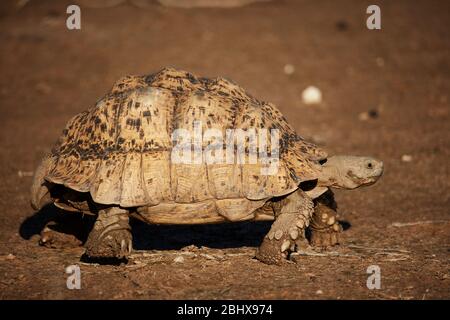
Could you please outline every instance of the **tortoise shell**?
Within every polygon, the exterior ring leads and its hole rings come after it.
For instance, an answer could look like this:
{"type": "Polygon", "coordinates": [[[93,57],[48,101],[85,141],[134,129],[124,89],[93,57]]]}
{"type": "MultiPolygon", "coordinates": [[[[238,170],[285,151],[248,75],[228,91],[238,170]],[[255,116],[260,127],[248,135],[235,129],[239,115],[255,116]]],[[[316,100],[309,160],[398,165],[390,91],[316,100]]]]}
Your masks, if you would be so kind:
{"type": "MultiPolygon", "coordinates": [[[[222,202],[235,208],[241,208],[244,202],[247,212],[263,205],[266,200],[276,196],[281,196],[296,190],[302,181],[315,180],[320,169],[319,161],[326,158],[326,153],[297,134],[274,104],[257,100],[236,84],[223,78],[207,79],[198,77],[190,73],[170,68],[166,68],[156,73],[145,76],[127,76],[116,82],[111,90],[91,108],[77,115],[70,120],[45,163],[45,179],[47,183],[58,184],[79,192],[89,192],[94,202],[107,205],[119,205],[123,207],[154,207],[171,206],[172,210],[187,204],[201,203],[205,206],[215,204],[219,210],[222,202]],[[253,129],[279,129],[279,160],[276,174],[262,174],[261,168],[268,164],[243,162],[223,163],[179,163],[173,161],[172,154],[174,147],[173,135],[176,129],[181,129],[195,137],[196,131],[214,129],[225,137],[228,129],[240,129],[246,131],[253,129]],[[199,124],[195,130],[193,122],[199,124]]],[[[210,142],[203,139],[200,146],[204,152],[210,142]]],[[[237,149],[231,149],[231,155],[237,157],[237,149]]],[[[248,151],[249,139],[245,139],[245,150],[248,151]]],[[[274,141],[266,146],[269,150],[274,141]]]]}

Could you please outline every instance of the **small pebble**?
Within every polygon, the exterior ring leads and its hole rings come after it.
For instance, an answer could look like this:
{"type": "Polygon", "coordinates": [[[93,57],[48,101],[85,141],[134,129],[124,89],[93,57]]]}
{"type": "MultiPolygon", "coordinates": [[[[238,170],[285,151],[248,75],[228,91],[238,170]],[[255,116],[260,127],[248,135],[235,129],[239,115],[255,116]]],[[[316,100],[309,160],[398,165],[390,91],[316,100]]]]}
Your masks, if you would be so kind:
{"type": "Polygon", "coordinates": [[[323,291],[319,289],[319,290],[316,291],[317,296],[318,295],[322,295],[323,293],[323,291]]]}
{"type": "Polygon", "coordinates": [[[182,263],[184,262],[184,258],[181,256],[177,256],[174,260],[175,263],[182,263]]]}
{"type": "Polygon", "coordinates": [[[7,260],[13,260],[17,257],[16,256],[10,253],[10,255],[9,253],[6,257],[7,260]]]}
{"type": "Polygon", "coordinates": [[[286,64],[283,69],[285,74],[290,75],[292,75],[295,71],[295,67],[291,64],[286,64]]]}
{"type": "Polygon", "coordinates": [[[412,157],[411,155],[405,154],[403,156],[402,154],[401,160],[404,162],[411,162],[413,158],[412,157]]]}
{"type": "Polygon", "coordinates": [[[51,93],[52,91],[52,87],[46,83],[44,82],[38,82],[40,83],[36,84],[35,89],[40,93],[46,95],[51,93]]]}
{"type": "Polygon", "coordinates": [[[23,171],[19,170],[17,173],[20,178],[25,177],[32,177],[34,173],[33,171],[23,171]]]}
{"type": "Polygon", "coordinates": [[[378,67],[383,67],[385,64],[384,59],[380,57],[377,57],[376,59],[376,63],[378,67]]]}
{"type": "Polygon", "coordinates": [[[368,112],[363,112],[358,115],[358,119],[361,121],[365,121],[369,120],[369,116],[368,112]]]}
{"type": "Polygon", "coordinates": [[[363,112],[358,115],[358,119],[362,121],[366,121],[370,119],[373,119],[378,118],[379,112],[375,109],[371,109],[371,110],[364,112],[363,112]]]}
{"type": "Polygon", "coordinates": [[[313,86],[308,86],[302,93],[302,97],[303,103],[307,105],[318,104],[322,102],[322,94],[320,90],[317,87],[313,86]]]}

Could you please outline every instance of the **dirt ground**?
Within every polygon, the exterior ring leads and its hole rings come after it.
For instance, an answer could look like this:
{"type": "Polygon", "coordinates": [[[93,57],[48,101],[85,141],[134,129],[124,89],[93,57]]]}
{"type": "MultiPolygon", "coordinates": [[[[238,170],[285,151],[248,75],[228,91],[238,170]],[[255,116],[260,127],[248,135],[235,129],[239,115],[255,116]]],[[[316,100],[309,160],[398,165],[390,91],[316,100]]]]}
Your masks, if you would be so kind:
{"type": "Polygon", "coordinates": [[[82,29],[71,31],[65,27],[67,1],[31,1],[18,9],[11,0],[0,3],[0,113],[0,179],[0,298],[5,299],[377,299],[450,299],[449,263],[450,243],[450,116],[450,43],[447,38],[450,27],[450,6],[448,1],[377,1],[382,13],[382,30],[368,30],[365,25],[367,7],[372,1],[275,1],[231,9],[175,9],[152,4],[144,8],[128,4],[102,9],[82,7],[82,29]],[[299,256],[282,266],[267,266],[253,259],[255,250],[270,226],[266,223],[246,223],[204,226],[150,226],[133,221],[135,251],[127,264],[106,266],[79,262],[84,248],[50,249],[37,245],[38,235],[46,220],[61,214],[52,207],[35,214],[29,204],[30,176],[41,158],[57,139],[69,118],[92,105],[123,75],[154,73],[164,66],[173,66],[204,76],[224,76],[234,80],[258,98],[275,103],[300,134],[319,144],[332,154],[339,153],[376,156],[385,162],[385,174],[376,185],[362,189],[335,192],[340,212],[347,228],[343,234],[343,244],[315,256],[299,256]],[[302,104],[301,91],[310,84],[322,90],[323,101],[318,107],[302,104]],[[81,290],[67,290],[65,267],[75,264],[81,266],[81,290]],[[367,267],[379,265],[381,273],[381,289],[369,290],[366,285],[367,267]],[[295,67],[294,73],[286,74],[283,69],[288,63],[295,67]],[[364,112],[374,115],[361,121],[364,112]]]}

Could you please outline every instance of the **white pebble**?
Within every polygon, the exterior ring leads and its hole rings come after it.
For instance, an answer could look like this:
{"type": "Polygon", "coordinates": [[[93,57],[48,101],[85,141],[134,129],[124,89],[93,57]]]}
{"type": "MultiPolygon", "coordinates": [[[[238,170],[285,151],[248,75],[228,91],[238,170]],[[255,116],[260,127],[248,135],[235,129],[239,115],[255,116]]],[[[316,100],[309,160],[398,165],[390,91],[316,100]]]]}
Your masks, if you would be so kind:
{"type": "Polygon", "coordinates": [[[403,156],[402,154],[401,160],[404,162],[411,162],[413,158],[412,157],[411,155],[405,154],[403,156]]]}
{"type": "Polygon", "coordinates": [[[363,112],[358,115],[358,119],[361,121],[365,121],[369,120],[369,116],[368,112],[363,112]]]}
{"type": "Polygon", "coordinates": [[[284,73],[288,75],[292,75],[295,71],[295,67],[291,64],[286,64],[284,67],[284,73]]]}
{"type": "Polygon", "coordinates": [[[181,256],[177,256],[174,260],[175,263],[182,263],[184,262],[184,258],[181,256]]]}
{"type": "Polygon", "coordinates": [[[25,171],[19,170],[17,173],[20,178],[25,177],[32,177],[34,173],[33,171],[25,171]]]}
{"type": "Polygon", "coordinates": [[[322,94],[320,90],[316,87],[312,86],[308,86],[302,93],[302,97],[303,103],[307,105],[318,104],[322,102],[322,94]]]}
{"type": "Polygon", "coordinates": [[[323,291],[319,289],[319,290],[316,291],[317,296],[318,295],[322,295],[323,293],[323,291]]]}

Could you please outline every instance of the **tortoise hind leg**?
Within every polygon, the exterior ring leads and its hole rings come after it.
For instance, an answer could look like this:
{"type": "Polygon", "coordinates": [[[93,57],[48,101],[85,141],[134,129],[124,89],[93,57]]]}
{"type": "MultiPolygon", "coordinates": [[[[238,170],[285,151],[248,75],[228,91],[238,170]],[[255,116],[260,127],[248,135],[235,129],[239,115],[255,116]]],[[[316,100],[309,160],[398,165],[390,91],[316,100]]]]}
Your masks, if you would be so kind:
{"type": "Polygon", "coordinates": [[[131,228],[129,224],[129,213],[127,210],[117,207],[111,207],[99,211],[97,219],[92,230],[89,235],[85,245],[86,249],[86,256],[89,258],[97,259],[119,258],[117,259],[127,258],[132,249],[132,241],[131,228]]]}
{"type": "Polygon", "coordinates": [[[261,261],[268,264],[281,264],[283,260],[288,257],[289,252],[295,251],[296,242],[303,237],[304,229],[308,226],[311,215],[313,211],[313,202],[305,196],[303,192],[299,190],[291,194],[279,202],[280,209],[275,213],[276,217],[269,232],[264,239],[256,254],[256,258],[261,261]]]}
{"type": "Polygon", "coordinates": [[[62,230],[61,225],[54,221],[49,221],[43,229],[40,234],[39,245],[51,248],[61,249],[78,247],[82,245],[82,240],[80,240],[81,237],[76,235],[75,232],[66,232],[66,230],[62,230]]]}
{"type": "Polygon", "coordinates": [[[44,228],[41,230],[40,234],[39,245],[51,248],[59,248],[57,249],[72,248],[82,246],[86,239],[90,229],[92,228],[93,223],[92,219],[93,215],[86,215],[79,212],[70,212],[66,211],[62,212],[58,212],[46,223],[44,228]]]}

